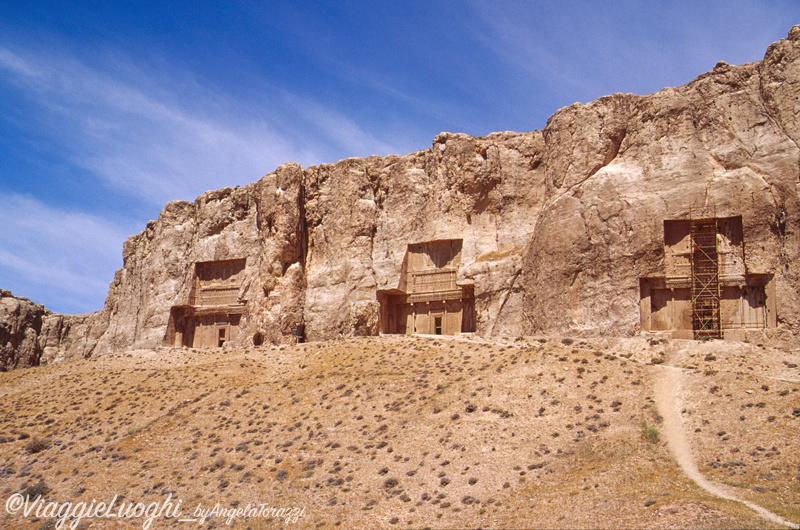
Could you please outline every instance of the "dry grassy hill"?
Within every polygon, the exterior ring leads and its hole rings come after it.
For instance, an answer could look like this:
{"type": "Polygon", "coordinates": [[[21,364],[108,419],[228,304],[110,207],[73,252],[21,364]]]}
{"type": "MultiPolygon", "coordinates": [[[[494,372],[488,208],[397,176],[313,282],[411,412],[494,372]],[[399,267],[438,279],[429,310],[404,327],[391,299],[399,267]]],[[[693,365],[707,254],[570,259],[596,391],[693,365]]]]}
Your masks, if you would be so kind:
{"type": "MultiPolygon", "coordinates": [[[[672,456],[654,400],[654,386],[670,364],[683,369],[677,405],[700,471],[710,479],[789,520],[800,521],[800,372],[797,351],[743,343],[623,339],[526,338],[504,343],[449,337],[379,337],[244,350],[164,349],[124,353],[0,374],[0,486],[4,502],[15,492],[47,491],[46,499],[65,501],[141,503],[181,499],[181,517],[190,518],[197,507],[245,508],[248,504],[306,508],[296,523],[262,517],[232,519],[233,528],[466,528],[687,528],[781,528],[741,504],[713,496],[687,478],[672,456]]],[[[1,512],[0,525],[5,528],[54,527],[54,519],[1,512]]],[[[211,517],[201,524],[159,517],[152,528],[228,527],[223,517],[211,517]]],[[[84,528],[142,528],[144,518],[81,521],[84,528]]]]}

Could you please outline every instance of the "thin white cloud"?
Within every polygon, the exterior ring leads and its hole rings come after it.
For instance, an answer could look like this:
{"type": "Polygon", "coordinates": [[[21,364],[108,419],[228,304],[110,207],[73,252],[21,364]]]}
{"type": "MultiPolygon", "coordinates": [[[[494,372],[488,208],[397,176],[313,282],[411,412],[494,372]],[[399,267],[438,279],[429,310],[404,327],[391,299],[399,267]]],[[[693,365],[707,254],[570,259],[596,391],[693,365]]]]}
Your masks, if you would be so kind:
{"type": "MultiPolygon", "coordinates": [[[[101,309],[114,271],[122,265],[122,243],[133,231],[131,226],[121,226],[99,216],[50,207],[31,197],[11,193],[0,196],[0,286],[18,295],[36,299],[35,293],[50,293],[62,310],[86,312],[101,309]]],[[[59,307],[48,307],[56,311],[59,307]]]]}
{"type": "MultiPolygon", "coordinates": [[[[356,123],[339,112],[321,105],[307,98],[303,98],[289,93],[284,93],[282,99],[300,116],[306,121],[314,124],[317,133],[324,138],[327,144],[337,147],[340,151],[353,153],[347,156],[368,156],[374,154],[382,155],[389,154],[402,154],[395,151],[393,146],[382,141],[356,124],[356,123]]],[[[335,162],[335,160],[326,160],[326,162],[335,162]]]]}
{"type": "Polygon", "coordinates": [[[387,154],[395,150],[336,111],[308,99],[267,89],[262,101],[254,102],[201,85],[189,75],[159,70],[111,57],[103,58],[102,69],[70,57],[50,52],[32,51],[21,52],[0,47],[0,71],[39,108],[44,109],[39,127],[50,131],[66,148],[73,163],[90,171],[111,187],[155,204],[162,204],[177,198],[190,199],[206,190],[250,182],[286,161],[296,161],[304,164],[336,161],[329,158],[336,155],[340,158],[368,153],[387,154]],[[308,139],[324,138],[321,144],[308,139]]]}
{"type": "MultiPolygon", "coordinates": [[[[471,5],[479,20],[474,37],[496,55],[522,78],[535,81],[534,85],[548,89],[555,98],[574,98],[561,104],[569,104],[576,100],[586,101],[616,91],[637,91],[642,82],[652,78],[652,72],[637,70],[636,75],[624,80],[619,78],[620,74],[638,63],[632,62],[650,44],[642,39],[637,40],[635,50],[630,50],[632,37],[630,32],[621,32],[617,18],[622,10],[614,4],[606,5],[583,3],[572,11],[545,5],[533,10],[530,3],[506,0],[497,6],[474,1],[471,5]],[[611,77],[617,77],[617,83],[609,82],[611,77]]],[[[659,63],[660,72],[669,67],[651,48],[648,52],[654,64],[659,63]]]]}
{"type": "MultiPolygon", "coordinates": [[[[414,84],[412,80],[398,72],[393,72],[390,67],[377,71],[357,62],[350,60],[345,54],[337,53],[332,49],[324,46],[308,46],[306,52],[324,66],[326,72],[347,85],[358,86],[368,91],[384,95],[398,103],[400,108],[409,109],[440,122],[448,122],[454,119],[473,129],[481,129],[481,125],[472,121],[471,109],[449,93],[414,90],[409,86],[414,84]]],[[[392,144],[393,150],[385,150],[386,153],[400,154],[418,150],[421,146],[413,142],[405,141],[405,147],[392,144]]],[[[305,99],[290,95],[290,100],[295,106],[309,110],[320,105],[305,99]]],[[[332,114],[336,121],[347,120],[345,116],[330,109],[323,109],[323,114],[332,114]]],[[[404,135],[394,127],[392,137],[395,139],[404,135]]],[[[301,36],[306,34],[299,29],[301,36]]],[[[335,132],[335,128],[326,127],[335,132]]],[[[361,134],[368,132],[361,130],[361,134]]],[[[357,142],[355,148],[359,150],[357,142]]]]}
{"type": "Polygon", "coordinates": [[[273,168],[266,166],[293,155],[295,150],[265,122],[252,122],[236,115],[234,109],[215,109],[219,114],[209,114],[203,105],[212,95],[183,79],[175,80],[170,92],[159,86],[148,86],[153,80],[146,71],[130,72],[111,63],[104,72],[68,57],[43,53],[24,55],[0,48],[0,67],[7,72],[14,83],[47,112],[40,127],[48,126],[69,151],[65,156],[93,173],[112,187],[158,204],[177,198],[190,198],[204,190],[222,186],[224,181],[239,183],[256,178],[273,168]]]}
{"type": "Polygon", "coordinates": [[[624,1],[601,4],[589,1],[576,2],[559,7],[549,4],[537,4],[516,0],[500,0],[492,4],[471,0],[470,5],[476,17],[475,38],[505,63],[534,85],[546,88],[555,99],[563,99],[562,105],[578,100],[585,102],[613,92],[650,93],[667,86],[681,85],[712,68],[717,61],[723,60],[736,64],[760,59],[769,43],[785,36],[800,10],[800,6],[780,1],[769,5],[751,0],[665,3],[654,9],[648,3],[624,1]]]}
{"type": "MultiPolygon", "coordinates": [[[[147,66],[109,55],[89,60],[30,46],[0,44],[0,83],[28,106],[7,122],[48,144],[48,150],[94,177],[80,176],[86,201],[69,207],[16,193],[11,183],[4,183],[5,195],[0,197],[0,287],[62,312],[82,312],[100,309],[115,271],[120,265],[123,240],[142,229],[147,219],[139,219],[124,227],[91,213],[104,195],[91,188],[105,186],[148,212],[174,199],[190,199],[207,190],[251,182],[288,160],[305,164],[332,162],[339,158],[396,152],[394,148],[340,113],[310,99],[266,88],[264,97],[257,102],[201,84],[189,74],[165,66],[147,66]]],[[[36,185],[46,187],[70,184],[46,180],[59,177],[43,173],[36,185]]],[[[120,212],[114,218],[130,219],[133,215],[120,212]]]]}

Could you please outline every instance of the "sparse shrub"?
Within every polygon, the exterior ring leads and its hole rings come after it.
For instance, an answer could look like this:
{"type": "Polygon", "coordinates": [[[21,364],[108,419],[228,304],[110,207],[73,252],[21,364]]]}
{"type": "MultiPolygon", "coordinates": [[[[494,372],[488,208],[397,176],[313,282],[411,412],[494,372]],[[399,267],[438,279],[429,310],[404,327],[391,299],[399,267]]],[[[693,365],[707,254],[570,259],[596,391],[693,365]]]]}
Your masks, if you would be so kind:
{"type": "Polygon", "coordinates": [[[24,489],[21,493],[24,497],[26,496],[32,500],[40,496],[44,496],[51,490],[49,486],[46,485],[44,481],[40,479],[38,483],[29,486],[24,489]]]}
{"type": "Polygon", "coordinates": [[[651,443],[655,444],[660,441],[660,434],[657,428],[646,423],[642,423],[642,434],[645,440],[651,443]]]}
{"type": "Polygon", "coordinates": [[[49,440],[40,438],[35,436],[25,445],[25,449],[27,453],[32,454],[38,453],[49,448],[51,445],[49,440]]]}
{"type": "Polygon", "coordinates": [[[562,344],[566,346],[569,346],[573,344],[574,340],[570,338],[563,338],[561,341],[562,344]]]}

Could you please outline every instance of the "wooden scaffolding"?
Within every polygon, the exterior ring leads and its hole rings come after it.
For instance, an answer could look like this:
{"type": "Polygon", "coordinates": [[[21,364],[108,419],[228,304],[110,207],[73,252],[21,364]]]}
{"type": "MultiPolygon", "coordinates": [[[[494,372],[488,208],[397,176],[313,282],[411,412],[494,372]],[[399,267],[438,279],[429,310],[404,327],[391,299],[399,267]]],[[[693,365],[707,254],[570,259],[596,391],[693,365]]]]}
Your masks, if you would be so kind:
{"type": "Polygon", "coordinates": [[[691,292],[692,314],[692,327],[695,339],[714,338],[721,338],[720,313],[720,297],[719,264],[717,246],[717,219],[709,219],[691,220],[690,230],[691,256],[691,292]]]}

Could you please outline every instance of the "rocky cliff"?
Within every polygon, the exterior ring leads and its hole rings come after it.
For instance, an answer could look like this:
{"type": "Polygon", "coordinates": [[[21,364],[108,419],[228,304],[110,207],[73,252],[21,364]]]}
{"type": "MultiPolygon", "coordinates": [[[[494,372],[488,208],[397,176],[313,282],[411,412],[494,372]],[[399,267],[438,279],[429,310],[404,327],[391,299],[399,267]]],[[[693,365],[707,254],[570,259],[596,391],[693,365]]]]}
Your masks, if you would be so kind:
{"type": "Polygon", "coordinates": [[[39,337],[42,331],[43,317],[49,313],[43,306],[34,303],[27,299],[15,297],[8,291],[0,291],[0,371],[6,371],[16,368],[38,365],[42,354],[42,348],[40,344],[39,337]]]}
{"type": "Polygon", "coordinates": [[[14,296],[10,292],[0,290],[0,371],[5,371],[73,358],[84,358],[92,355],[99,339],[107,329],[106,313],[102,311],[96,313],[81,315],[61,315],[52,313],[43,306],[24,298],[14,296]]]}
{"type": "Polygon", "coordinates": [[[612,95],[586,105],[577,104],[556,112],[545,128],[546,196],[541,214],[523,259],[524,327],[527,331],[585,332],[591,334],[628,334],[637,331],[638,277],[663,274],[663,220],[696,216],[743,216],[747,269],[752,273],[775,273],[779,322],[783,327],[797,329],[800,279],[798,208],[800,112],[800,27],[794,27],[788,38],[770,46],[761,62],[735,66],[722,63],[682,88],[668,88],[650,96],[612,95]]]}
{"type": "Polygon", "coordinates": [[[409,155],[351,159],[307,169],[288,163],[249,186],[205,193],[193,203],[173,202],[141,233],[130,238],[123,247],[124,267],[116,273],[104,310],[109,322],[107,331],[98,341],[97,352],[161,345],[168,333],[171,308],[190,300],[195,263],[240,258],[247,260],[238,297],[247,303],[238,336],[248,342],[257,334],[267,343],[293,342],[292,330],[302,330],[308,341],[378,333],[379,312],[376,291],[396,287],[408,243],[439,239],[464,239],[462,282],[475,283],[479,333],[514,333],[519,331],[519,316],[510,314],[523,301],[515,279],[520,273],[522,252],[532,232],[544,197],[543,178],[529,179],[538,171],[535,156],[542,143],[541,133],[500,133],[478,139],[463,135],[440,135],[430,150],[409,155]]]}
{"type": "MultiPolygon", "coordinates": [[[[546,333],[597,335],[630,335],[640,331],[640,278],[664,275],[664,220],[742,216],[747,274],[775,276],[777,333],[800,330],[800,260],[798,181],[800,173],[800,25],[785,39],[770,46],[761,62],[733,66],[723,63],[684,86],[644,96],[617,94],[557,111],[541,132],[495,134],[481,137],[441,133],[428,150],[406,155],[351,159],[309,168],[287,163],[251,185],[208,192],[193,202],[172,202],[141,232],[123,245],[124,267],[116,273],[103,311],[85,317],[50,317],[53,325],[39,329],[36,318],[15,326],[41,338],[43,360],[160,345],[172,338],[176,308],[190,305],[193,295],[196,262],[245,259],[236,298],[243,308],[236,343],[294,341],[293,330],[311,341],[382,332],[378,291],[397,289],[408,244],[457,238],[463,242],[457,276],[458,284],[474,289],[475,331],[483,336],[546,333]],[[64,349],[58,330],[71,326],[71,349],[64,349]]],[[[13,339],[10,348],[20,352],[20,339],[13,339]]]]}

